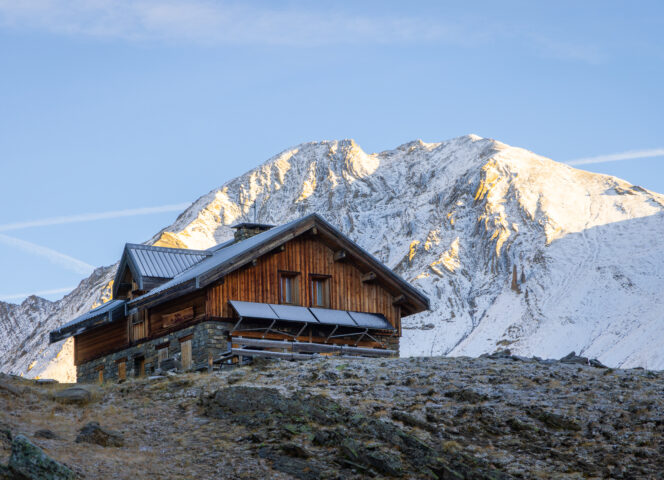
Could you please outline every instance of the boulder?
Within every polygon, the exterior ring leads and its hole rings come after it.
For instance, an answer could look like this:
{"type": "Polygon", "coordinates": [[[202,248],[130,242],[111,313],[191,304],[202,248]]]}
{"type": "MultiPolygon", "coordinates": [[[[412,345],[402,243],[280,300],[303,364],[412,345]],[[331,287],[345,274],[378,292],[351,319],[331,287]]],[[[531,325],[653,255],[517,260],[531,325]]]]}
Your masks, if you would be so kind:
{"type": "Polygon", "coordinates": [[[8,469],[14,476],[8,478],[15,478],[35,480],[74,480],[75,476],[74,472],[64,465],[50,458],[38,447],[33,444],[23,435],[17,435],[12,442],[12,451],[8,466],[8,469]]]}
{"type": "Polygon", "coordinates": [[[11,447],[13,435],[8,425],[0,423],[0,448],[9,450],[11,447]]]}
{"type": "Polygon", "coordinates": [[[573,351],[567,355],[559,360],[562,363],[570,364],[574,364],[589,365],[589,359],[586,357],[579,356],[573,351]]]}
{"type": "Polygon", "coordinates": [[[54,400],[60,403],[67,404],[73,404],[84,405],[93,401],[97,394],[97,390],[90,386],[76,386],[68,388],[59,391],[54,394],[54,400]]]}
{"type": "Polygon", "coordinates": [[[124,440],[122,434],[101,427],[98,422],[88,422],[81,430],[75,441],[78,443],[82,443],[82,442],[95,444],[106,447],[111,446],[116,447],[120,447],[124,445],[124,440]]]}
{"type": "Polygon", "coordinates": [[[590,359],[589,362],[590,365],[594,367],[599,368],[607,369],[608,367],[600,362],[599,360],[595,359],[590,359]]]}
{"type": "Polygon", "coordinates": [[[497,350],[491,354],[483,354],[479,357],[481,358],[485,358],[496,359],[509,358],[511,357],[511,353],[510,349],[500,349],[498,350],[497,350]]]}
{"type": "Polygon", "coordinates": [[[52,431],[48,429],[39,429],[41,430],[37,430],[34,434],[34,437],[48,439],[54,439],[59,437],[52,431]]]}
{"type": "Polygon", "coordinates": [[[4,391],[14,396],[18,396],[22,393],[20,389],[17,387],[8,382],[1,380],[0,381],[0,391],[4,391]]]}

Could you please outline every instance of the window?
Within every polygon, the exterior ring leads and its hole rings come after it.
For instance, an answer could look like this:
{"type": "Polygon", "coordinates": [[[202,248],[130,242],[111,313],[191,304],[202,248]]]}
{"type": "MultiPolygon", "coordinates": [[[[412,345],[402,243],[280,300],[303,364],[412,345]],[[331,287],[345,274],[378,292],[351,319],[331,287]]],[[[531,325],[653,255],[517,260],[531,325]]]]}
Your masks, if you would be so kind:
{"type": "Polygon", "coordinates": [[[138,313],[130,315],[131,327],[131,340],[136,341],[148,337],[147,326],[147,310],[144,310],[138,313]]]}
{"type": "Polygon", "coordinates": [[[181,366],[184,371],[191,369],[192,363],[192,347],[191,336],[185,338],[180,340],[181,354],[181,366]]]}
{"type": "Polygon", "coordinates": [[[279,272],[280,303],[286,304],[299,305],[299,281],[298,283],[299,273],[295,272],[279,272]]]}
{"type": "Polygon", "coordinates": [[[330,308],[330,277],[321,275],[311,275],[311,305],[314,307],[330,308]]]}

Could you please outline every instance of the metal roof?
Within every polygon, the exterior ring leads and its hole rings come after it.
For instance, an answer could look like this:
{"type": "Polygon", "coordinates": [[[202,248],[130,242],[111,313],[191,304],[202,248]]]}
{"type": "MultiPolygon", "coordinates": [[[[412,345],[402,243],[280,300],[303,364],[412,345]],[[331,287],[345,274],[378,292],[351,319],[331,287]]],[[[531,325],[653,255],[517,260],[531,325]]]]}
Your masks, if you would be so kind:
{"type": "Polygon", "coordinates": [[[183,272],[172,279],[157,287],[145,294],[132,300],[132,304],[136,303],[170,289],[186,282],[194,280],[199,276],[211,270],[226,264],[233,264],[232,260],[236,257],[278,236],[302,220],[302,218],[294,221],[268,230],[237,243],[233,243],[224,248],[218,250],[188,270],[183,272]]]}
{"type": "Polygon", "coordinates": [[[111,300],[63,325],[63,326],[50,332],[50,342],[52,343],[73,335],[76,335],[89,328],[103,325],[114,321],[124,316],[124,308],[126,300],[115,299],[111,300]]]}
{"type": "Polygon", "coordinates": [[[207,257],[212,255],[213,251],[203,250],[181,249],[127,243],[124,250],[115,278],[113,289],[113,296],[117,297],[125,270],[129,268],[135,281],[141,290],[150,289],[143,284],[146,278],[167,280],[172,278],[198,263],[207,257]]]}
{"type": "Polygon", "coordinates": [[[230,228],[235,229],[243,228],[254,229],[263,229],[265,230],[270,229],[274,227],[274,225],[268,224],[258,223],[246,222],[242,222],[231,226],[230,228]]]}
{"type": "Polygon", "coordinates": [[[196,250],[178,249],[131,244],[127,244],[126,248],[137,270],[137,274],[145,277],[172,278],[204,259],[212,254],[211,252],[196,250]]]}

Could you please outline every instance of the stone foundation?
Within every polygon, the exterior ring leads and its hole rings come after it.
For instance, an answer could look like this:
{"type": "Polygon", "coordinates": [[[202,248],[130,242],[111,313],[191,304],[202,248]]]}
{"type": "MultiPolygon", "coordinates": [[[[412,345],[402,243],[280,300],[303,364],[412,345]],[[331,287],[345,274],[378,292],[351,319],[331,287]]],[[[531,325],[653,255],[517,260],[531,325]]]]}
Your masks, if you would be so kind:
{"type": "Polygon", "coordinates": [[[158,351],[162,348],[168,348],[167,358],[173,358],[178,365],[181,360],[180,340],[191,335],[192,361],[191,369],[195,370],[207,367],[209,356],[215,358],[228,350],[227,333],[232,326],[227,323],[215,321],[208,321],[173,332],[165,336],[142,343],[77,366],[77,383],[88,383],[99,382],[99,370],[103,368],[103,381],[118,381],[118,360],[126,359],[126,378],[134,377],[139,375],[139,369],[138,359],[144,359],[145,375],[151,375],[158,367],[158,351]]]}

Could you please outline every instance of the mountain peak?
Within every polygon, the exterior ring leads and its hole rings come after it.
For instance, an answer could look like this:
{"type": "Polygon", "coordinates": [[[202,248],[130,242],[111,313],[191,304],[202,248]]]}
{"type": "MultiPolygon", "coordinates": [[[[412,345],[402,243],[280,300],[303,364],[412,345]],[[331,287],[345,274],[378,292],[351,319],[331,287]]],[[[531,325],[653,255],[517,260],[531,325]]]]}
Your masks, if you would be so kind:
{"type": "MultiPolygon", "coordinates": [[[[438,143],[415,140],[384,152],[368,154],[352,139],[302,143],[279,153],[266,162],[199,198],[170,225],[146,243],[205,249],[232,237],[231,224],[246,220],[279,225],[312,212],[318,213],[432,298],[432,311],[404,319],[403,355],[478,355],[509,345],[514,354],[558,358],[573,350],[612,366],[664,368],[660,345],[664,334],[659,312],[663,311],[664,259],[657,247],[664,230],[664,197],[608,176],[582,171],[498,141],[471,134],[438,143]],[[517,288],[511,288],[515,269],[517,288]]],[[[47,346],[46,333],[105,299],[115,266],[96,272],[62,300],[37,310],[14,305],[0,310],[0,332],[5,331],[0,363],[16,373],[27,373],[26,367],[39,360],[29,374],[38,375],[48,360],[57,354],[58,345],[47,346]],[[41,328],[23,345],[31,325],[41,328]]]]}

